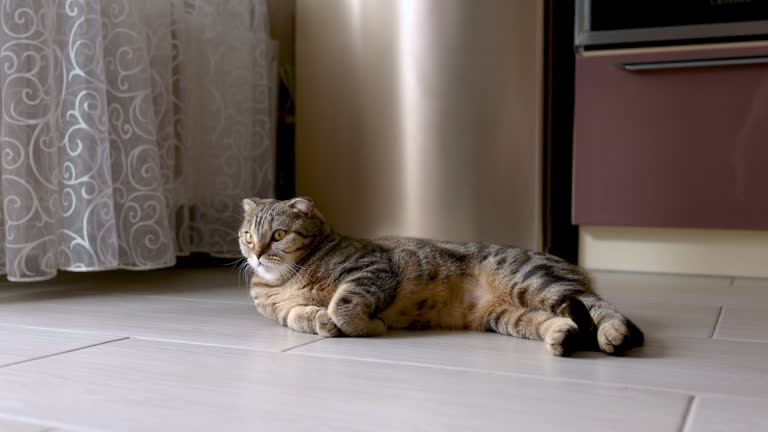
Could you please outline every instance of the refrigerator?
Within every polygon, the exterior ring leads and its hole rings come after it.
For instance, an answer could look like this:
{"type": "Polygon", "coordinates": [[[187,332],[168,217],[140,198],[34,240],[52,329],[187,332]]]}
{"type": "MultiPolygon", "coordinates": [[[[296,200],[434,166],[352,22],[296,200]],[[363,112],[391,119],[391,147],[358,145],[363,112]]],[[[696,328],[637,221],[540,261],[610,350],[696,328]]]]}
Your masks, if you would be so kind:
{"type": "Polygon", "coordinates": [[[539,250],[545,248],[544,137],[544,1],[534,0],[298,0],[296,6],[296,191],[298,196],[310,196],[337,232],[355,236],[401,235],[459,241],[478,241],[512,245],[539,250]]]}

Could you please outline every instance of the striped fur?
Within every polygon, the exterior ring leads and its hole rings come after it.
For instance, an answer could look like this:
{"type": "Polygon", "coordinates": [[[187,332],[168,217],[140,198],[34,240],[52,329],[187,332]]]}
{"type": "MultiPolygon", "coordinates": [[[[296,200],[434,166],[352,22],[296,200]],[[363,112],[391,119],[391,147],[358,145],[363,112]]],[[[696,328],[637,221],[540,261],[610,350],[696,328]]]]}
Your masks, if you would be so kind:
{"type": "Polygon", "coordinates": [[[350,238],[334,232],[307,197],[286,201],[250,199],[244,201],[244,221],[240,234],[241,250],[254,272],[251,282],[251,294],[258,310],[266,316],[293,330],[327,336],[371,336],[383,334],[387,329],[418,329],[441,328],[488,331],[544,341],[551,354],[563,355],[573,350],[598,348],[607,353],[617,353],[643,344],[643,334],[634,324],[592,291],[588,275],[581,269],[553,256],[513,247],[475,243],[457,243],[409,238],[391,237],[369,240],[350,238]]]}

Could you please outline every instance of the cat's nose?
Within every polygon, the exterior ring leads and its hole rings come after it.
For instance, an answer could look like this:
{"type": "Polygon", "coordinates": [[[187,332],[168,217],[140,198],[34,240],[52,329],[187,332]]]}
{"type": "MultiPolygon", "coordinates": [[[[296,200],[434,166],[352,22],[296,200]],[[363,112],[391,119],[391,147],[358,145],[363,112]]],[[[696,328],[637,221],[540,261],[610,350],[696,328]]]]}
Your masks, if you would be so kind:
{"type": "Polygon", "coordinates": [[[258,259],[263,255],[263,251],[260,249],[255,249],[254,252],[255,257],[258,259]]]}

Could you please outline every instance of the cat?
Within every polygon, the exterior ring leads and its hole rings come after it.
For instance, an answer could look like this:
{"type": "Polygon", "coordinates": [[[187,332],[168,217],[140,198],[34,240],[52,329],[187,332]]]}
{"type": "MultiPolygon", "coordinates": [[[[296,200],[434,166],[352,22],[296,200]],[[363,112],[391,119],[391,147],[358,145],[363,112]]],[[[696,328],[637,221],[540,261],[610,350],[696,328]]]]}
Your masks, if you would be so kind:
{"type": "Polygon", "coordinates": [[[346,237],[335,232],[309,198],[296,198],[286,201],[253,198],[243,200],[244,221],[239,234],[240,248],[253,273],[250,283],[250,293],[259,312],[293,330],[325,336],[377,336],[391,329],[468,329],[498,333],[543,341],[550,354],[561,356],[579,349],[601,350],[611,355],[643,344],[644,336],[638,327],[592,291],[589,276],[582,269],[554,256],[513,247],[475,243],[458,243],[413,238],[391,237],[369,240],[346,237]]]}

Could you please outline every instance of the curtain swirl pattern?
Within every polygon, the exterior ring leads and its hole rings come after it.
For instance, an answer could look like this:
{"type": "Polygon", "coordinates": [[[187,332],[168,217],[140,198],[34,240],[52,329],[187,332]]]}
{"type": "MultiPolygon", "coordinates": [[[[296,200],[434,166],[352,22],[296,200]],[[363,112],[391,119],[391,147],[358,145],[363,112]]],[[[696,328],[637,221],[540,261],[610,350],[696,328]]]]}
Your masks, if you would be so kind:
{"type": "Polygon", "coordinates": [[[11,280],[39,280],[55,276],[58,270],[83,271],[120,268],[147,269],[172,266],[177,255],[200,251],[222,256],[237,256],[236,230],[240,222],[239,202],[244,196],[272,196],[274,187],[275,44],[270,38],[265,0],[0,0],[0,94],[3,103],[0,118],[0,198],[2,205],[0,268],[11,280]]]}

